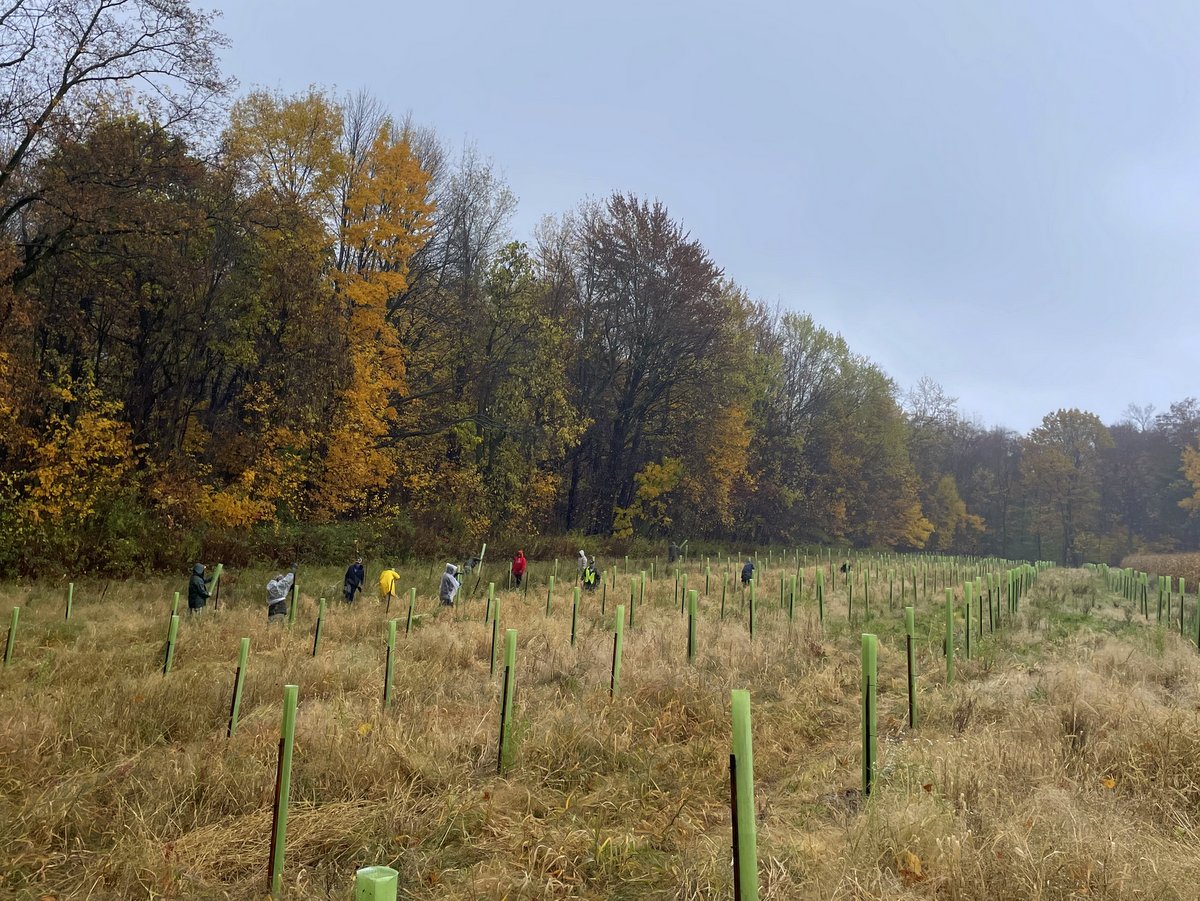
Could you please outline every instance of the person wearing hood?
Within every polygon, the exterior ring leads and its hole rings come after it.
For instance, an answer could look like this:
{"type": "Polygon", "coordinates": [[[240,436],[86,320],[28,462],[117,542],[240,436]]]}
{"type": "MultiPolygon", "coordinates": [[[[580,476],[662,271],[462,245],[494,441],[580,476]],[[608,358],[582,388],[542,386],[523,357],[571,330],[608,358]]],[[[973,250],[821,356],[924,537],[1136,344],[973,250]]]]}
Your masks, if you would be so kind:
{"type": "Polygon", "coordinates": [[[347,604],[353,603],[356,593],[361,593],[365,579],[365,569],[360,557],[347,569],[344,580],[344,597],[347,604]]]}
{"type": "Polygon", "coordinates": [[[388,602],[392,598],[397,596],[396,586],[400,578],[400,573],[393,568],[388,568],[383,571],[379,578],[379,598],[381,602],[388,602]]]}
{"type": "Polygon", "coordinates": [[[668,564],[674,564],[679,560],[682,554],[681,547],[673,541],[668,545],[668,564]]]}
{"type": "Polygon", "coordinates": [[[599,574],[595,566],[595,562],[594,558],[590,558],[583,574],[583,579],[584,587],[589,591],[595,591],[599,583],[599,574]]]}
{"type": "Polygon", "coordinates": [[[196,563],[193,568],[188,590],[188,605],[189,613],[197,613],[203,610],[206,605],[207,599],[212,595],[208,587],[211,581],[205,579],[206,566],[201,563],[196,563]]]}
{"type": "Polygon", "coordinates": [[[269,623],[286,621],[289,611],[287,598],[294,584],[296,567],[294,564],[287,573],[277,575],[268,582],[266,587],[269,623]]]}
{"type": "Polygon", "coordinates": [[[523,550],[518,550],[512,561],[511,571],[514,579],[515,587],[520,587],[527,567],[527,562],[523,550]]]}
{"type": "Polygon", "coordinates": [[[754,577],[755,565],[752,560],[748,559],[741,570],[741,581],[743,586],[748,585],[754,577]]]}
{"type": "Polygon", "coordinates": [[[579,554],[577,559],[577,563],[579,578],[582,579],[584,574],[587,569],[589,564],[587,555],[583,549],[579,549],[579,554]]]}
{"type": "Polygon", "coordinates": [[[458,568],[455,564],[447,564],[445,571],[442,577],[439,589],[439,598],[443,606],[454,606],[455,598],[460,586],[460,582],[457,578],[458,568]]]}

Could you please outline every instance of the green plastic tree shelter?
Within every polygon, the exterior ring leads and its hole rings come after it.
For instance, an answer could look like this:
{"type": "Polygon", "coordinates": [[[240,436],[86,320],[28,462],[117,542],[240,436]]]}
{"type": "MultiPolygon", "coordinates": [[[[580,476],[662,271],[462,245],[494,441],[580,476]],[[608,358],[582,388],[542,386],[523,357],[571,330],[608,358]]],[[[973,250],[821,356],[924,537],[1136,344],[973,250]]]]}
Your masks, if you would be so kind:
{"type": "Polygon", "coordinates": [[[272,898],[278,898],[281,893],[285,856],[286,829],[289,800],[298,693],[298,685],[284,685],[283,704],[272,831],[272,842],[268,866],[268,886],[272,898]]]}
{"type": "Polygon", "coordinates": [[[698,600],[697,591],[693,589],[688,592],[687,602],[688,610],[688,625],[687,654],[688,662],[694,664],[698,647],[697,642],[698,600]]]}
{"type": "Polygon", "coordinates": [[[398,871],[390,867],[384,866],[373,866],[356,870],[354,901],[396,901],[398,890],[398,871]]]}
{"type": "Polygon", "coordinates": [[[734,865],[735,897],[743,901],[758,901],[757,849],[750,702],[749,692],[745,690],[732,690],[731,696],[732,740],[731,769],[731,786],[734,811],[734,865]]]}
{"type": "Polygon", "coordinates": [[[11,613],[10,626],[8,632],[5,646],[4,661],[4,666],[7,667],[11,662],[14,651],[18,624],[20,613],[20,607],[14,607],[11,613]]]}
{"type": "Polygon", "coordinates": [[[498,648],[498,639],[501,616],[501,600],[496,598],[494,614],[492,620],[492,627],[491,648],[489,670],[489,675],[494,677],[496,664],[498,648]]]}
{"type": "Polygon", "coordinates": [[[953,681],[954,671],[954,637],[953,620],[954,616],[953,599],[953,588],[946,588],[945,615],[945,643],[946,665],[946,680],[948,685],[953,681]]]}
{"type": "Polygon", "coordinates": [[[300,596],[299,591],[299,582],[298,576],[293,580],[292,593],[292,600],[288,610],[288,617],[287,621],[289,628],[294,624],[299,600],[300,596]]]}
{"type": "Polygon", "coordinates": [[[500,730],[497,766],[497,773],[502,775],[511,755],[510,742],[510,727],[515,680],[515,670],[517,630],[507,629],[505,635],[505,669],[502,696],[500,730]]]}
{"type": "Polygon", "coordinates": [[[242,637],[240,644],[238,665],[236,670],[226,737],[230,739],[236,730],[242,695],[245,675],[248,663],[250,641],[249,637],[242,637]]]}
{"type": "Polygon", "coordinates": [[[407,616],[406,627],[406,635],[411,633],[413,623],[416,594],[416,588],[414,587],[410,589],[410,603],[407,616]]]}
{"type": "Polygon", "coordinates": [[[386,642],[386,651],[384,685],[383,692],[383,706],[385,710],[391,706],[395,650],[397,627],[397,620],[393,619],[388,621],[388,626],[386,642]]]}
{"type": "Polygon", "coordinates": [[[908,678],[908,702],[909,724],[910,729],[915,729],[917,719],[916,696],[915,638],[915,616],[913,607],[909,606],[905,608],[905,622],[908,678]]]}
{"type": "Polygon", "coordinates": [[[875,780],[877,763],[877,721],[876,700],[877,678],[877,639],[875,635],[864,633],[862,637],[862,788],[864,796],[869,796],[873,789],[875,780]]]}
{"type": "Polygon", "coordinates": [[[610,697],[615,698],[619,696],[625,609],[623,604],[616,607],[614,641],[610,684],[610,697]]]}
{"type": "Polygon", "coordinates": [[[163,675],[168,675],[172,667],[180,619],[178,615],[173,615],[170,622],[163,666],[163,675]]]}
{"type": "Polygon", "coordinates": [[[323,623],[326,609],[326,598],[319,598],[318,615],[315,627],[312,654],[311,656],[315,658],[317,654],[323,627],[323,623]]]}
{"type": "Polygon", "coordinates": [[[69,621],[71,617],[73,605],[74,583],[68,583],[65,605],[65,621],[69,621]]]}

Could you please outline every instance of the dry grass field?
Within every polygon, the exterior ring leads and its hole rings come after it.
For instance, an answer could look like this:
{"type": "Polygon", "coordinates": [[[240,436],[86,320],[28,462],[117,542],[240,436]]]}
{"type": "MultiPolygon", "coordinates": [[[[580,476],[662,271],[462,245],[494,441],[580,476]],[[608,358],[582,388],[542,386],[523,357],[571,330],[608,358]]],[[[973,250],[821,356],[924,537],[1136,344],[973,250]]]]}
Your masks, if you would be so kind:
{"type": "Polygon", "coordinates": [[[1122,567],[1131,567],[1138,571],[1146,572],[1154,576],[1162,575],[1185,579],[1189,590],[1194,593],[1197,585],[1200,585],[1200,553],[1178,553],[1174,554],[1137,554],[1126,557],[1121,563],[1122,567]]]}
{"type": "Polygon", "coordinates": [[[621,695],[610,700],[611,610],[628,599],[628,580],[620,579],[602,619],[600,594],[584,596],[576,648],[570,645],[570,593],[560,588],[547,619],[544,587],[500,594],[503,626],[519,630],[514,758],[506,776],[495,775],[500,678],[489,676],[490,635],[479,596],[438,613],[422,566],[417,626],[404,636],[405,598],[392,608],[400,623],[393,707],[382,711],[385,617],[376,601],[330,605],[319,654],[311,657],[314,611],[308,585],[337,585],[340,572],[302,572],[303,602],[294,628],[268,627],[255,590],[267,573],[241,572],[223,607],[182,623],[173,672],[161,674],[170,593],[183,585],[161,581],[77,586],[73,618],[64,623],[61,584],[0,585],[0,616],[22,606],[13,662],[0,676],[0,897],[26,899],[124,898],[241,899],[264,898],[282,685],[301,686],[283,897],[297,899],[350,899],[355,867],[386,863],[399,869],[402,899],[731,899],[729,779],[730,689],[751,690],[762,898],[773,899],[1192,899],[1200,897],[1200,659],[1191,643],[1137,616],[1086,571],[1045,571],[1014,622],[984,636],[947,686],[941,648],[943,590],[932,591],[918,606],[919,728],[907,729],[902,613],[875,596],[868,625],[848,625],[845,588],[830,593],[823,629],[807,589],[792,624],[778,606],[778,574],[764,573],[756,638],[750,642],[740,596],[731,593],[722,622],[718,586],[702,600],[697,664],[686,660],[686,627],[669,580],[654,582],[625,641],[621,695]],[[880,635],[880,776],[869,801],[859,795],[859,632],[880,635]],[[224,737],[240,637],[251,637],[251,655],[239,730],[224,737]]]}

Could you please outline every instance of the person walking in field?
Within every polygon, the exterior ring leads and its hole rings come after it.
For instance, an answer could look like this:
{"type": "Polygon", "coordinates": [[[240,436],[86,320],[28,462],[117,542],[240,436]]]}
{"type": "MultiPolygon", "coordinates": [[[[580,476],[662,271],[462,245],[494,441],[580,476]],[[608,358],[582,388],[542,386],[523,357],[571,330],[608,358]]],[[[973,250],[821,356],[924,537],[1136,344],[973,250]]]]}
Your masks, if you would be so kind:
{"type": "Polygon", "coordinates": [[[596,569],[594,558],[590,558],[583,574],[583,583],[585,588],[589,591],[595,591],[599,583],[599,575],[596,569]]]}
{"type": "Polygon", "coordinates": [[[268,582],[266,587],[269,623],[281,622],[286,621],[289,611],[287,598],[295,582],[296,565],[294,563],[287,573],[277,575],[268,582]]]}
{"type": "Polygon", "coordinates": [[[401,575],[391,567],[383,571],[379,578],[379,599],[381,603],[386,603],[392,598],[396,597],[396,587],[401,575]]]}
{"type": "Polygon", "coordinates": [[[439,597],[442,606],[454,606],[455,598],[460,586],[460,582],[457,578],[458,568],[455,564],[447,564],[439,588],[439,597]]]}
{"type": "Polygon", "coordinates": [[[523,550],[518,550],[512,561],[511,571],[513,576],[515,587],[521,587],[527,566],[527,562],[523,550]]]}
{"type": "Polygon", "coordinates": [[[754,577],[755,565],[752,560],[747,559],[741,571],[741,582],[743,586],[748,586],[754,577]]]}
{"type": "Polygon", "coordinates": [[[355,594],[362,592],[365,581],[365,569],[361,558],[358,558],[346,571],[344,582],[344,597],[347,604],[352,604],[355,599],[355,594]]]}
{"type": "Polygon", "coordinates": [[[208,588],[211,580],[205,580],[206,566],[201,563],[196,563],[193,568],[188,590],[188,604],[189,614],[196,614],[203,610],[211,593],[208,588]]]}

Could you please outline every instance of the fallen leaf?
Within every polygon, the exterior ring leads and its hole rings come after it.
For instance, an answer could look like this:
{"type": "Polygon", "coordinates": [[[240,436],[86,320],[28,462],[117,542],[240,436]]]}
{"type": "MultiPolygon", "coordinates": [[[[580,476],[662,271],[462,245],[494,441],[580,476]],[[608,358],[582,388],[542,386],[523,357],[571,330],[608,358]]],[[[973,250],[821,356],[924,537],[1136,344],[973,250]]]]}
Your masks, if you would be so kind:
{"type": "Polygon", "coordinates": [[[372,731],[373,725],[367,721],[358,726],[357,733],[360,737],[364,737],[372,731]]]}
{"type": "Polygon", "coordinates": [[[1101,783],[1104,788],[1110,790],[1115,789],[1116,781],[1114,777],[1109,776],[1101,780],[1101,783]]]}
{"type": "Polygon", "coordinates": [[[922,785],[923,790],[927,793],[931,793],[933,788],[933,783],[926,783],[922,785]]]}
{"type": "Polygon", "coordinates": [[[920,858],[911,851],[905,850],[897,854],[897,871],[905,883],[911,885],[921,881],[925,878],[920,858]]]}

